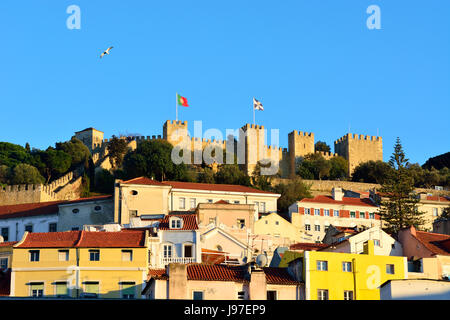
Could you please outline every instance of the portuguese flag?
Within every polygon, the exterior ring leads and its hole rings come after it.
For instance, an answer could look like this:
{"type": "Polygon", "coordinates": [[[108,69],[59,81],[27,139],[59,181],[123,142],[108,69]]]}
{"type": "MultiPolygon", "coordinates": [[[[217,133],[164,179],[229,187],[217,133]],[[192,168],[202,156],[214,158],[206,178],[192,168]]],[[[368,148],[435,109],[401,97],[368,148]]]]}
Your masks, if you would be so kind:
{"type": "Polygon", "coordinates": [[[189,107],[188,103],[186,98],[181,96],[178,93],[177,96],[177,104],[181,106],[188,107],[189,107]]]}

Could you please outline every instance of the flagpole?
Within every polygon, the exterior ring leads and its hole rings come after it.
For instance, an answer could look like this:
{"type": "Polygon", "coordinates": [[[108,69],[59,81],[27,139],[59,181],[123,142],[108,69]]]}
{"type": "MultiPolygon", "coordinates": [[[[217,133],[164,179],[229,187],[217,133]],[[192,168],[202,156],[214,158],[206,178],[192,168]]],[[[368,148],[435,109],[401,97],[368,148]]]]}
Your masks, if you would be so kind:
{"type": "Polygon", "coordinates": [[[253,118],[254,126],[256,124],[255,121],[255,109],[254,104],[252,108],[253,108],[253,118]]]}
{"type": "Polygon", "coordinates": [[[178,94],[176,92],[176,121],[178,121],[178,109],[177,106],[178,108],[178,103],[177,98],[178,94]]]}

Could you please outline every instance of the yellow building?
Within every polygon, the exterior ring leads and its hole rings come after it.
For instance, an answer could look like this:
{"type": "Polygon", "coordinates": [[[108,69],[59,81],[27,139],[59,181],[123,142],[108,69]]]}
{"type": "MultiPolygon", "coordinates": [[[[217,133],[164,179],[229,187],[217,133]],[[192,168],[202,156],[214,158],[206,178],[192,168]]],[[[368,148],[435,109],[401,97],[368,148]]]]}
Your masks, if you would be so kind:
{"type": "Polygon", "coordinates": [[[141,292],[147,276],[148,258],[148,231],[133,231],[127,230],[118,232],[101,232],[75,231],[44,233],[25,233],[22,240],[14,246],[11,279],[11,291],[10,296],[23,297],[39,297],[43,296],[56,297],[62,297],[66,296],[77,298],[89,297],[110,298],[141,298],[141,292]]]}
{"type": "Polygon", "coordinates": [[[293,242],[302,242],[302,234],[297,227],[276,213],[271,213],[265,216],[261,216],[259,220],[255,221],[254,226],[254,234],[259,235],[269,235],[275,238],[279,238],[282,237],[287,238],[293,242]]]}
{"type": "Polygon", "coordinates": [[[290,262],[289,267],[293,267],[302,275],[302,279],[305,283],[305,296],[306,300],[380,300],[380,286],[388,280],[399,279],[407,279],[407,262],[406,257],[386,256],[374,255],[374,247],[373,240],[369,240],[365,245],[365,249],[363,254],[354,254],[319,251],[307,251],[299,253],[300,257],[290,262]]]}

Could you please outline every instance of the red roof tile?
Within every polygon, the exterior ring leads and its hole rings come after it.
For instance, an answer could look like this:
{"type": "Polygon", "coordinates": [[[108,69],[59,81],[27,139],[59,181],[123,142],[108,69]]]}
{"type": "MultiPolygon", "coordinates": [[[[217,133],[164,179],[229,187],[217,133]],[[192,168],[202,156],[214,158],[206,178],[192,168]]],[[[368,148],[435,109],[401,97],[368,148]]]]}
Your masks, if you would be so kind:
{"type": "Polygon", "coordinates": [[[149,268],[148,271],[147,277],[147,281],[148,281],[152,278],[159,280],[167,280],[168,278],[168,276],[165,269],[153,269],[149,268]]]}
{"type": "Polygon", "coordinates": [[[26,236],[24,241],[15,248],[61,248],[74,247],[78,241],[80,237],[82,231],[67,231],[65,232],[58,232],[36,233],[30,233],[26,236]]]}
{"type": "Polygon", "coordinates": [[[416,238],[428,249],[436,255],[450,255],[450,251],[447,246],[447,242],[450,238],[450,235],[439,234],[435,233],[416,231],[416,238]]]}
{"type": "Polygon", "coordinates": [[[275,195],[275,193],[270,192],[257,189],[250,187],[240,185],[220,184],[195,183],[190,182],[168,181],[164,181],[163,183],[171,186],[176,189],[187,189],[202,190],[213,191],[232,192],[251,193],[255,193],[270,194],[275,195]]]}
{"type": "Polygon", "coordinates": [[[11,273],[11,269],[9,269],[5,271],[0,270],[0,296],[9,296],[10,294],[11,273]]]}
{"type": "Polygon", "coordinates": [[[217,201],[216,200],[215,204],[230,204],[229,201],[221,200],[217,201]]]}
{"type": "Polygon", "coordinates": [[[289,249],[292,250],[316,251],[327,246],[326,244],[316,243],[296,243],[289,246],[289,249]]]}
{"type": "Polygon", "coordinates": [[[15,218],[15,217],[32,216],[42,215],[57,214],[58,212],[58,205],[63,203],[66,201],[53,201],[51,202],[32,203],[24,204],[8,205],[0,206],[0,219],[15,218]]]}
{"type": "Polygon", "coordinates": [[[11,247],[17,243],[17,241],[12,241],[8,242],[0,242],[0,247],[11,247]]]}
{"type": "Polygon", "coordinates": [[[128,230],[125,232],[85,231],[47,232],[49,233],[29,233],[26,237],[23,243],[19,244],[16,248],[69,248],[73,247],[92,248],[119,248],[144,247],[145,241],[145,231],[132,231],[128,230]]]}
{"type": "Polygon", "coordinates": [[[292,285],[297,285],[300,283],[294,279],[289,273],[287,269],[288,268],[286,268],[264,267],[263,270],[266,276],[266,280],[267,284],[271,284],[292,285]]]}
{"type": "Polygon", "coordinates": [[[165,184],[160,182],[156,180],[151,179],[146,177],[139,177],[137,178],[131,179],[126,181],[122,181],[123,184],[130,184],[149,185],[153,185],[162,186],[166,186],[165,184]]]}
{"type": "Polygon", "coordinates": [[[113,195],[102,195],[98,196],[95,196],[91,197],[81,198],[73,200],[65,201],[66,202],[61,204],[69,204],[85,202],[91,201],[102,200],[106,200],[113,199],[113,195]]]}
{"type": "Polygon", "coordinates": [[[299,201],[299,202],[304,203],[317,203],[334,204],[343,205],[360,206],[373,207],[377,207],[370,199],[366,198],[359,198],[343,197],[343,200],[341,201],[334,200],[331,196],[319,195],[313,198],[305,198],[299,201]]]}
{"type": "Polygon", "coordinates": [[[187,267],[187,276],[188,280],[214,281],[223,281],[244,282],[246,273],[244,268],[241,266],[214,265],[198,264],[188,264],[187,267]]]}
{"type": "Polygon", "coordinates": [[[220,264],[225,262],[227,254],[226,252],[201,248],[202,254],[202,263],[207,264],[220,264]]]}
{"type": "Polygon", "coordinates": [[[167,214],[161,221],[159,225],[159,229],[162,230],[198,230],[197,217],[195,214],[167,214]],[[171,229],[169,225],[169,219],[172,217],[178,217],[182,219],[183,223],[182,228],[178,229],[171,229]]]}
{"type": "Polygon", "coordinates": [[[448,203],[450,202],[447,198],[435,195],[433,196],[427,196],[427,199],[425,200],[432,201],[438,201],[448,203]]]}
{"type": "Polygon", "coordinates": [[[104,232],[106,231],[94,232],[83,231],[79,241],[75,247],[92,248],[101,248],[99,247],[108,248],[118,248],[145,247],[145,231],[132,231],[128,230],[125,232],[104,232]]]}

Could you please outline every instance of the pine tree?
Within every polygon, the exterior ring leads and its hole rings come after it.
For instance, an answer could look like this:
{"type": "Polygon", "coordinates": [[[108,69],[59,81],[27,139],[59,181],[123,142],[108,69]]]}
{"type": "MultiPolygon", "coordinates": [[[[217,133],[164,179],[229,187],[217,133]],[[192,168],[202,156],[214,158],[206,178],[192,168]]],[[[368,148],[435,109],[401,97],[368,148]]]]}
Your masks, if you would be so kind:
{"type": "Polygon", "coordinates": [[[380,206],[380,213],[381,218],[386,224],[386,231],[395,233],[402,229],[413,225],[418,228],[425,223],[422,217],[423,213],[418,211],[417,203],[420,201],[414,194],[414,180],[409,173],[407,168],[409,164],[404,152],[399,138],[397,138],[393,153],[390,159],[389,164],[392,168],[380,191],[384,194],[380,206]]]}

